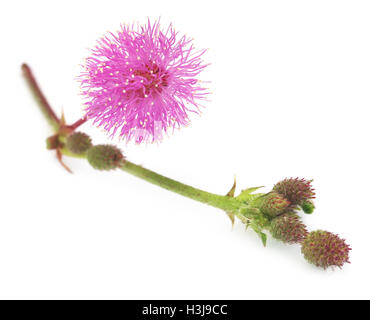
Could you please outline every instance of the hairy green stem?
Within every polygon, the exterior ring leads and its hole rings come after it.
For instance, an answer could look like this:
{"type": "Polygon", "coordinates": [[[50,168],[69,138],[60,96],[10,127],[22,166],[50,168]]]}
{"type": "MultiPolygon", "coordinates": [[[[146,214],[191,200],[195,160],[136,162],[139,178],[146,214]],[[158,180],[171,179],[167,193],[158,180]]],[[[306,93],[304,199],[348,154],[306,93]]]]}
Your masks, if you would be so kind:
{"type": "Polygon", "coordinates": [[[190,186],[156,173],[152,171],[128,161],[126,161],[124,165],[120,166],[122,170],[147,181],[158,186],[171,191],[192,199],[212,206],[223,210],[227,212],[234,212],[240,207],[241,203],[236,199],[232,197],[218,195],[201,190],[190,186]]]}
{"type": "MultiPolygon", "coordinates": [[[[237,199],[232,197],[219,195],[211,193],[195,188],[159,174],[129,161],[125,161],[120,167],[121,170],[144,180],[165,189],[189,198],[229,212],[236,213],[242,203],[237,199]]],[[[75,154],[64,147],[61,151],[64,155],[77,158],[86,158],[86,155],[81,155],[75,154]]]]}

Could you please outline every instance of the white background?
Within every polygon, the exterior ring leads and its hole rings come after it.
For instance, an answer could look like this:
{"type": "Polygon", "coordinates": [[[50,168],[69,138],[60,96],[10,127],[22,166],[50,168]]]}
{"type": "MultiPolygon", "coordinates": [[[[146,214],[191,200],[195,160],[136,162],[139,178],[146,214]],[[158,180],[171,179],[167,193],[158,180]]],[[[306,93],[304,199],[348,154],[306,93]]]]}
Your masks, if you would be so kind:
{"type": "MultiPolygon", "coordinates": [[[[34,1],[3,1],[0,5],[1,59],[0,86],[1,90],[0,223],[0,298],[85,298],[122,299],[147,298],[298,299],[369,298],[369,231],[370,225],[369,182],[370,28],[370,1],[159,1],[34,1]],[[118,30],[120,23],[145,22],[147,17],[154,19],[161,17],[163,26],[172,22],[177,30],[193,37],[197,48],[210,48],[203,59],[212,64],[202,75],[203,80],[211,80],[212,97],[201,117],[194,117],[191,125],[178,131],[158,145],[119,145],[130,160],[181,181],[212,192],[225,194],[231,186],[235,173],[239,189],[263,184],[267,192],[279,179],[298,176],[313,180],[317,194],[316,213],[303,217],[311,231],[320,228],[340,234],[352,245],[351,264],[342,269],[322,271],[305,262],[298,246],[286,246],[269,238],[267,248],[263,248],[256,235],[237,224],[233,231],[227,217],[223,212],[158,188],[125,173],[116,171],[105,173],[94,171],[85,161],[65,158],[75,174],[69,174],[59,166],[53,153],[45,150],[45,138],[52,133],[42,117],[21,76],[20,66],[23,61],[30,64],[51,103],[58,112],[63,108],[70,123],[82,116],[82,102],[76,77],[87,51],[104,32],[118,30]]],[[[107,136],[89,123],[80,128],[93,136],[95,143],[107,142],[107,136]]]]}

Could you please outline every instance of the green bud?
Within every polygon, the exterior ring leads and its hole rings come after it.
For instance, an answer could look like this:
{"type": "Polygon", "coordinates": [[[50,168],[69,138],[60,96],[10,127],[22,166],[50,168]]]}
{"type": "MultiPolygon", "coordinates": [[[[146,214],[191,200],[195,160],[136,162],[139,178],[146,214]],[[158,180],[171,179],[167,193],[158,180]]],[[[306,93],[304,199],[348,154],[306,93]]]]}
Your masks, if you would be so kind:
{"type": "Polygon", "coordinates": [[[257,205],[263,214],[267,215],[271,218],[275,217],[285,212],[289,208],[290,204],[290,202],[283,196],[275,192],[271,192],[269,193],[264,195],[257,199],[257,205]]]}
{"type": "Polygon", "coordinates": [[[308,214],[312,214],[315,208],[314,203],[311,201],[309,200],[302,203],[301,207],[304,213],[308,214]]]}
{"type": "Polygon", "coordinates": [[[75,132],[68,136],[66,140],[66,148],[72,152],[76,154],[84,154],[86,151],[92,147],[92,143],[91,139],[87,134],[80,132],[75,132]]]}
{"type": "Polygon", "coordinates": [[[291,212],[286,214],[281,215],[275,218],[271,221],[270,230],[271,235],[276,239],[289,244],[300,243],[304,240],[308,233],[305,225],[302,223],[297,215],[291,212]]]}
{"type": "Polygon", "coordinates": [[[98,145],[90,148],[87,152],[87,159],[92,167],[98,170],[110,170],[114,169],[118,167],[124,163],[124,157],[120,150],[116,147],[112,145],[98,145]]]}

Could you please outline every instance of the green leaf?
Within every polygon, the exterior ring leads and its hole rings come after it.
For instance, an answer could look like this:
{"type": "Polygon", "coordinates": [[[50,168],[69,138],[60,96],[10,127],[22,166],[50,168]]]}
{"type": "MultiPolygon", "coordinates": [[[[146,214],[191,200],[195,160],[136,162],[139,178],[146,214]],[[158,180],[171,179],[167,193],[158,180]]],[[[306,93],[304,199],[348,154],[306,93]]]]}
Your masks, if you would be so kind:
{"type": "Polygon", "coordinates": [[[254,218],[260,215],[260,210],[257,208],[252,207],[245,205],[246,206],[241,206],[239,210],[239,213],[244,216],[248,218],[254,218]]]}
{"type": "Polygon", "coordinates": [[[260,231],[256,231],[255,229],[255,231],[258,235],[262,241],[264,247],[266,247],[267,240],[267,236],[264,232],[260,231]]]}
{"type": "Polygon", "coordinates": [[[241,201],[249,201],[251,199],[255,198],[255,195],[252,195],[252,193],[261,188],[263,188],[263,186],[259,186],[261,187],[254,187],[245,189],[241,191],[241,192],[236,198],[241,201]]]}
{"type": "Polygon", "coordinates": [[[255,223],[252,222],[251,225],[252,229],[256,232],[262,241],[264,248],[266,245],[267,239],[267,235],[263,232],[261,227],[255,223]]]}
{"type": "Polygon", "coordinates": [[[265,233],[261,232],[260,231],[259,235],[262,241],[264,247],[266,247],[267,239],[267,235],[265,233]]]}

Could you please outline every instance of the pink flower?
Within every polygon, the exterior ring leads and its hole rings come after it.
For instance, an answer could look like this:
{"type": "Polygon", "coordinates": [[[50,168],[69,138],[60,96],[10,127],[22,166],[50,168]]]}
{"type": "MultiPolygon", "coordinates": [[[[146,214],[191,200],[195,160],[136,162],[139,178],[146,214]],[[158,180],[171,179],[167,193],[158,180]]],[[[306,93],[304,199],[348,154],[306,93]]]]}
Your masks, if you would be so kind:
{"type": "Polygon", "coordinates": [[[198,113],[199,109],[198,101],[204,99],[207,94],[206,89],[201,87],[196,77],[207,65],[202,64],[201,57],[206,50],[195,51],[192,44],[192,40],[183,35],[180,39],[171,25],[164,31],[160,29],[159,21],[152,25],[148,19],[147,25],[134,27],[125,25],[121,26],[121,30],[114,34],[109,33],[99,40],[97,45],[92,51],[92,55],[86,60],[84,72],[79,77],[83,94],[86,99],[86,115],[88,119],[94,119],[94,123],[101,126],[113,136],[117,134],[128,141],[133,140],[138,143],[143,141],[150,142],[161,140],[163,132],[167,132],[169,128],[178,128],[189,123],[188,112],[198,113]]]}

